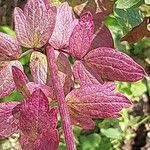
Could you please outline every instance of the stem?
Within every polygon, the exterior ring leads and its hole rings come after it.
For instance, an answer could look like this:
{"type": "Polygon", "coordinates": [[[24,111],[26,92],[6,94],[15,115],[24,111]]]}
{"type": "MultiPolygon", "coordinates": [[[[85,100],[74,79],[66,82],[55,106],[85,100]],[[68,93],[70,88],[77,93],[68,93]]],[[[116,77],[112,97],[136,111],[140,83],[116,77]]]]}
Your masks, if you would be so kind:
{"type": "Polygon", "coordinates": [[[68,150],[76,150],[76,146],[75,145],[73,133],[71,123],[70,117],[66,101],[65,102],[65,97],[63,89],[61,85],[60,79],[58,75],[58,68],[56,64],[56,60],[54,50],[52,47],[48,46],[46,49],[46,50],[50,72],[51,77],[54,90],[55,95],[58,102],[59,109],[62,121],[62,124],[65,138],[67,149],[68,150]]]}

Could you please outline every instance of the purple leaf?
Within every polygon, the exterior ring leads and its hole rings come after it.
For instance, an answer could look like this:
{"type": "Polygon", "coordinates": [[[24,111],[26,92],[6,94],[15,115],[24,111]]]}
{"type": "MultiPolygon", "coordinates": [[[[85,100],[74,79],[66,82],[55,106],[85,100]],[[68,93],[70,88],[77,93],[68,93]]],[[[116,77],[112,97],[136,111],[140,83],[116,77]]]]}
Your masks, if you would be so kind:
{"type": "Polygon", "coordinates": [[[32,48],[39,48],[43,46],[47,43],[49,39],[52,34],[55,24],[56,13],[56,9],[54,7],[50,7],[46,1],[44,0],[28,0],[27,4],[25,6],[23,11],[19,8],[15,8],[14,14],[15,24],[15,30],[17,34],[17,38],[20,44],[25,47],[32,48]]]}
{"type": "Polygon", "coordinates": [[[32,53],[30,60],[30,69],[32,76],[34,82],[38,84],[46,84],[47,78],[47,71],[48,67],[47,63],[47,59],[45,55],[39,52],[36,51],[32,53]]]}
{"type": "Polygon", "coordinates": [[[85,66],[86,66],[90,68],[98,74],[105,80],[105,79],[115,81],[113,80],[123,81],[127,81],[132,82],[137,81],[143,78],[145,75],[146,74],[143,68],[139,65],[131,58],[125,54],[116,50],[111,48],[101,47],[102,48],[98,48],[91,51],[85,56],[84,61],[85,66]]]}
{"type": "Polygon", "coordinates": [[[66,97],[66,98],[71,115],[78,114],[78,116],[76,116],[76,121],[78,117],[78,121],[79,120],[78,124],[81,126],[82,118],[83,120],[82,116],[84,115],[88,116],[87,119],[98,118],[111,118],[118,117],[120,116],[119,112],[124,108],[128,107],[132,104],[131,103],[126,97],[119,93],[114,93],[111,89],[104,85],[105,86],[99,85],[91,85],[89,86],[82,87],[78,89],[75,89],[69,93],[66,97]]]}
{"type": "Polygon", "coordinates": [[[22,71],[23,69],[23,68],[20,62],[18,61],[12,61],[8,62],[4,61],[1,61],[0,64],[0,98],[2,98],[10,94],[15,88],[15,84],[13,79],[12,70],[12,66],[15,66],[21,69],[22,71]]]}
{"type": "Polygon", "coordinates": [[[78,21],[75,17],[73,13],[73,12],[69,6],[67,2],[62,3],[58,8],[57,11],[56,22],[54,30],[49,42],[55,49],[63,49],[69,46],[69,39],[73,30],[75,26],[78,22],[78,21]]]}
{"type": "Polygon", "coordinates": [[[49,102],[47,98],[41,90],[37,90],[32,93],[32,94],[26,101],[21,104],[20,109],[19,129],[21,130],[21,143],[23,150],[27,150],[28,148],[32,150],[40,150],[41,146],[42,147],[48,150],[48,146],[50,150],[51,149],[56,148],[58,145],[58,138],[56,129],[57,123],[57,114],[58,110],[54,108],[50,109],[49,106],[49,102]],[[48,138],[46,138],[44,140],[44,136],[48,138]],[[54,138],[55,136],[55,140],[54,138]]]}
{"type": "Polygon", "coordinates": [[[11,60],[19,58],[19,57],[21,53],[21,48],[18,43],[16,39],[16,38],[6,34],[0,32],[0,61],[5,60],[11,60]]]}
{"type": "Polygon", "coordinates": [[[14,133],[18,130],[18,120],[14,118],[12,113],[13,109],[19,104],[16,102],[6,102],[4,103],[0,103],[0,139],[6,138],[13,134],[14,133]]]}
{"type": "Polygon", "coordinates": [[[90,50],[91,50],[101,47],[108,47],[113,48],[114,46],[113,38],[112,37],[111,33],[108,28],[104,25],[103,24],[94,35],[94,37],[91,44],[90,50]]]}
{"type": "Polygon", "coordinates": [[[90,12],[86,12],[88,13],[83,14],[80,19],[78,24],[76,25],[70,38],[69,45],[70,49],[70,53],[73,54],[71,55],[79,59],[83,57],[86,54],[90,47],[92,40],[92,38],[94,30],[94,26],[92,14],[90,12]]]}
{"type": "Polygon", "coordinates": [[[26,99],[30,94],[30,93],[26,85],[29,81],[27,77],[23,71],[18,68],[14,66],[12,66],[12,70],[13,78],[17,89],[26,99]]]}

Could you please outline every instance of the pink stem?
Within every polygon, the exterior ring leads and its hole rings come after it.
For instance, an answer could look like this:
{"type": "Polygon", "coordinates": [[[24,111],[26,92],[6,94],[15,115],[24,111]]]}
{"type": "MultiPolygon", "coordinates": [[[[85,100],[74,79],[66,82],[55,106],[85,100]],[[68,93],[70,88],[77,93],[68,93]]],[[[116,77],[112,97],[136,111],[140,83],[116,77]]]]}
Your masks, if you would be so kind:
{"type": "Polygon", "coordinates": [[[66,101],[65,102],[65,97],[63,89],[61,85],[60,79],[58,75],[58,68],[56,64],[56,60],[54,50],[52,47],[48,46],[46,49],[46,50],[48,61],[50,72],[51,77],[55,95],[58,102],[59,109],[62,121],[62,124],[65,138],[67,149],[68,150],[76,150],[76,146],[75,145],[73,133],[71,123],[70,117],[66,101]]]}

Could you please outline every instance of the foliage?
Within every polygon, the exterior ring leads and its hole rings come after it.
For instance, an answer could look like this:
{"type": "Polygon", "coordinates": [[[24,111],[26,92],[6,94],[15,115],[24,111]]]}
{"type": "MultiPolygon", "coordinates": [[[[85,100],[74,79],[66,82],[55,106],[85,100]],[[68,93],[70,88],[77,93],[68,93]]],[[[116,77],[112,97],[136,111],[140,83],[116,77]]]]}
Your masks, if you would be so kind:
{"type": "MultiPolygon", "coordinates": [[[[29,149],[40,150],[59,149],[67,149],[71,150],[76,149],[74,143],[70,124],[74,125],[75,136],[77,149],[87,150],[110,149],[118,149],[125,138],[132,136],[131,126],[138,124],[144,118],[133,118],[129,116],[127,110],[120,111],[124,108],[130,107],[132,103],[127,98],[137,99],[148,90],[145,81],[139,81],[146,76],[145,70],[130,57],[126,54],[140,55],[138,42],[145,37],[149,37],[150,33],[147,27],[149,18],[144,16],[139,6],[145,5],[149,5],[149,0],[144,2],[140,0],[136,1],[132,0],[103,1],[71,1],[65,2],[61,1],[55,1],[55,6],[47,0],[29,0],[23,10],[17,7],[14,11],[15,32],[6,27],[0,28],[1,31],[6,33],[0,33],[0,97],[3,101],[0,105],[1,122],[0,125],[0,138],[3,139],[8,137],[14,133],[19,131],[20,139],[19,141],[23,150],[29,149]],[[66,145],[61,140],[62,135],[59,131],[59,127],[63,129],[66,145]],[[62,126],[59,124],[58,109],[61,116],[61,122],[62,126]],[[72,10],[73,10],[80,17],[76,17],[72,10]],[[87,131],[95,130],[91,134],[87,131]],[[116,80],[119,84],[116,89],[116,80]],[[121,43],[121,41],[127,41],[128,43],[121,43]],[[132,48],[135,52],[130,52],[132,48]],[[119,119],[109,119],[119,117],[119,119]]],[[[147,67],[146,62],[143,67],[147,67]]]]}

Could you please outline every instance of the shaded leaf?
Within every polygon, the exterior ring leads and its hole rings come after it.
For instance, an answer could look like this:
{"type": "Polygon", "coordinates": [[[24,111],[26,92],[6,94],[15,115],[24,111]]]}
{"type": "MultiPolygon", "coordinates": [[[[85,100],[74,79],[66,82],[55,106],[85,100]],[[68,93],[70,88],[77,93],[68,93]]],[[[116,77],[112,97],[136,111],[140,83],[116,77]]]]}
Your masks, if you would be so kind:
{"type": "Polygon", "coordinates": [[[108,47],[113,48],[114,46],[114,44],[111,32],[109,30],[105,25],[102,25],[99,29],[98,31],[97,29],[97,31],[94,35],[90,48],[90,50],[95,49],[99,47],[108,47]]]}
{"type": "Polygon", "coordinates": [[[23,71],[18,68],[14,66],[12,66],[12,72],[14,81],[17,89],[19,93],[21,93],[26,99],[30,94],[30,93],[26,85],[29,81],[27,77],[23,71]]]}
{"type": "Polygon", "coordinates": [[[65,48],[69,46],[69,39],[73,30],[75,26],[78,22],[78,21],[75,17],[72,11],[67,2],[62,3],[58,8],[57,11],[56,22],[54,30],[49,42],[55,49],[61,49],[65,48]]]}
{"type": "Polygon", "coordinates": [[[10,60],[19,58],[19,57],[21,54],[21,48],[18,43],[15,37],[8,35],[4,33],[0,33],[0,61],[5,60],[10,60]]]}
{"type": "Polygon", "coordinates": [[[70,38],[69,45],[70,49],[69,49],[71,54],[75,57],[77,58],[81,58],[86,54],[90,47],[92,40],[92,38],[94,30],[94,26],[92,14],[90,12],[86,12],[86,13],[82,15],[79,21],[78,25],[76,25],[70,38]]]}
{"type": "Polygon", "coordinates": [[[22,71],[23,69],[23,68],[20,62],[18,61],[12,61],[8,62],[4,61],[1,61],[0,64],[0,98],[2,98],[10,94],[15,88],[15,84],[13,79],[12,70],[12,66],[15,66],[21,69],[22,71]]]}
{"type": "Polygon", "coordinates": [[[42,0],[29,0],[25,6],[23,11],[19,8],[15,8],[14,14],[15,24],[15,30],[17,34],[17,38],[19,42],[22,46],[30,48],[35,48],[33,47],[39,48],[45,45],[49,39],[53,31],[55,24],[56,13],[56,9],[54,7],[50,7],[50,5],[48,5],[48,1],[42,0]]]}
{"type": "Polygon", "coordinates": [[[30,69],[33,81],[36,83],[41,84],[46,84],[47,78],[47,71],[48,67],[47,63],[47,59],[45,55],[39,52],[34,51],[31,56],[30,61],[30,69]]]}
{"type": "Polygon", "coordinates": [[[144,38],[145,37],[150,37],[150,32],[147,27],[149,22],[149,19],[147,18],[145,18],[141,24],[133,28],[128,34],[121,38],[121,41],[126,41],[130,44],[135,43],[144,38]]]}
{"type": "Polygon", "coordinates": [[[105,81],[105,79],[115,81],[113,80],[124,81],[128,81],[130,82],[137,81],[143,78],[146,74],[143,68],[139,65],[131,58],[125,54],[114,49],[103,47],[99,48],[98,48],[91,51],[85,56],[84,61],[85,66],[89,67],[102,77],[105,81]]]}
{"type": "Polygon", "coordinates": [[[25,150],[29,149],[34,150],[40,150],[41,148],[44,150],[44,148],[48,150],[51,149],[57,148],[58,144],[58,138],[56,129],[57,123],[57,109],[50,109],[49,107],[49,103],[47,98],[41,90],[37,90],[32,93],[32,94],[26,101],[21,104],[19,109],[20,109],[19,129],[21,130],[21,141],[22,149],[25,150]],[[46,137],[48,138],[43,138],[46,137]],[[55,140],[54,138],[55,136],[55,140]]]}
{"type": "Polygon", "coordinates": [[[14,118],[12,112],[14,108],[15,107],[19,104],[16,102],[6,102],[4,103],[0,103],[0,139],[3,139],[8,137],[14,133],[18,130],[18,120],[14,118]]]}
{"type": "Polygon", "coordinates": [[[88,0],[90,1],[85,1],[83,4],[83,2],[80,4],[74,7],[74,11],[78,14],[77,15],[81,16],[80,15],[87,11],[90,11],[92,13],[94,21],[95,29],[96,32],[101,26],[102,25],[102,21],[104,21],[105,16],[107,16],[112,13],[113,9],[113,4],[114,6],[115,1],[111,0],[88,0]]]}
{"type": "Polygon", "coordinates": [[[76,113],[77,116],[78,114],[78,125],[79,123],[81,127],[82,125],[82,117],[84,115],[88,116],[87,119],[89,116],[89,119],[96,118],[111,118],[119,117],[119,113],[122,109],[123,108],[128,107],[132,104],[131,103],[126,97],[119,93],[115,93],[111,90],[105,86],[99,85],[92,85],[88,86],[82,87],[78,89],[75,89],[68,94],[66,98],[71,115],[72,113],[76,113]]]}

